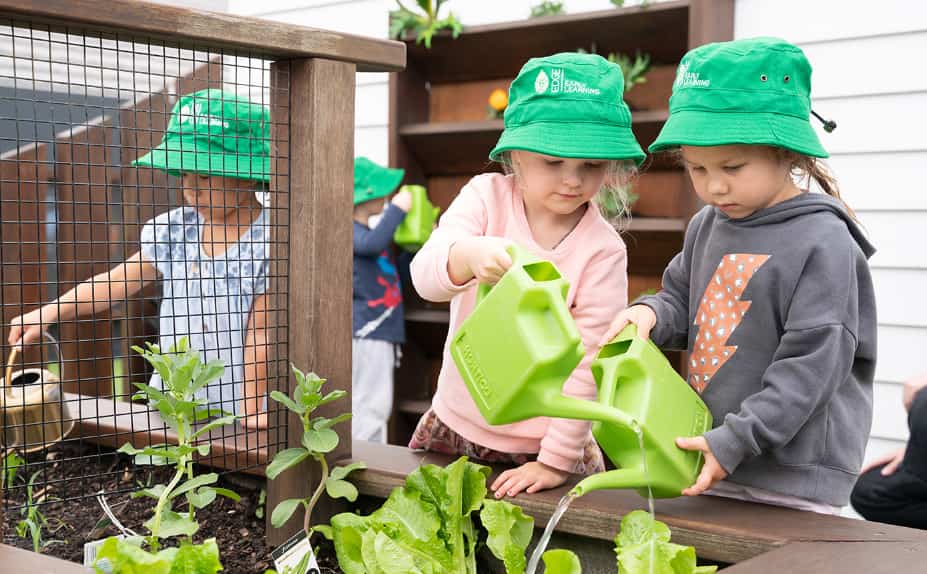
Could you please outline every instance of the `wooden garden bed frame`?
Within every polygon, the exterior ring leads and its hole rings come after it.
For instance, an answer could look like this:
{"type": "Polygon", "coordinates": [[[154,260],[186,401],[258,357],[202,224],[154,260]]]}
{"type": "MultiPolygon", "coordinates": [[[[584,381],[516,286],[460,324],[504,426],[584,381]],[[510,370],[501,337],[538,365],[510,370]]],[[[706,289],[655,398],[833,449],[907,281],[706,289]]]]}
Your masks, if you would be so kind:
{"type": "MultiPolygon", "coordinates": [[[[288,179],[293,228],[283,231],[289,244],[285,273],[290,285],[276,291],[288,294],[285,324],[296,327],[283,334],[291,362],[328,378],[330,387],[351,390],[351,231],[355,71],[399,71],[406,64],[404,44],[260,20],[125,0],[0,0],[0,16],[51,26],[69,25],[110,34],[221,49],[246,49],[287,65],[289,72],[289,133],[274,136],[288,140],[290,158],[301,158],[273,177],[288,179]]],[[[675,542],[694,545],[705,559],[737,563],[725,572],[921,572],[927,560],[927,532],[707,497],[657,501],[657,516],[673,529],[675,542]]],[[[331,455],[332,461],[364,460],[370,468],[352,476],[363,494],[383,498],[421,462],[446,463],[449,457],[413,452],[405,448],[352,442],[348,425],[339,425],[341,444],[331,455]]],[[[594,492],[576,501],[560,524],[560,531],[610,541],[623,514],[642,507],[642,500],[633,492],[594,492]]],[[[133,429],[137,439],[152,437],[156,442],[168,437],[140,432],[150,417],[143,417],[126,404],[108,405],[96,398],[81,405],[101,416],[81,423],[77,432],[113,446],[126,440],[133,429]]],[[[85,571],[78,566],[0,545],[0,562],[15,571],[54,572],[85,571]]],[[[307,464],[301,472],[290,472],[268,484],[268,508],[281,499],[304,495],[309,488],[305,475],[314,476],[317,470],[307,464]]],[[[515,500],[543,526],[566,487],[515,500]]],[[[268,526],[268,542],[276,545],[300,527],[295,520],[280,530],[268,526]]],[[[282,415],[276,424],[301,428],[295,415],[282,415]]],[[[217,451],[226,455],[240,449],[234,443],[217,445],[217,451]]],[[[323,415],[345,410],[344,404],[332,404],[323,415]]],[[[290,445],[299,444],[299,432],[287,433],[290,445]]],[[[286,393],[290,377],[280,375],[278,383],[286,393]]],[[[257,458],[266,461],[270,453],[258,450],[257,458]]],[[[333,512],[334,506],[326,506],[319,513],[333,512]]]]}

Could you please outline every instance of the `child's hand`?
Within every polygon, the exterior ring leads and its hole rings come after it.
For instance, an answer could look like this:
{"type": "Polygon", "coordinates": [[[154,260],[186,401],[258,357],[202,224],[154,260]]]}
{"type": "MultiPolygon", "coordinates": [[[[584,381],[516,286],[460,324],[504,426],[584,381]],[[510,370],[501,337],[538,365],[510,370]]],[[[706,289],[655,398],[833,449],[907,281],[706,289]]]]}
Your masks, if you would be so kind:
{"type": "Polygon", "coordinates": [[[865,473],[874,468],[884,464],[885,465],[879,473],[883,476],[888,476],[894,473],[902,463],[906,451],[906,447],[902,447],[894,452],[887,454],[872,461],[861,469],[860,474],[865,473]]]}
{"type": "Polygon", "coordinates": [[[637,325],[637,336],[645,340],[649,339],[649,335],[656,322],[656,316],[653,310],[649,307],[645,305],[633,305],[622,310],[612,322],[605,334],[600,341],[599,346],[603,346],[608,343],[626,326],[630,323],[637,325]]]}
{"type": "Polygon", "coordinates": [[[501,498],[506,495],[513,497],[522,492],[532,493],[556,487],[564,484],[571,473],[548,466],[543,463],[534,461],[526,463],[517,468],[507,470],[500,474],[493,483],[491,487],[497,499],[501,498]]]}
{"type": "Polygon", "coordinates": [[[704,456],[704,464],[695,484],[683,490],[682,494],[688,496],[693,496],[701,494],[708,490],[719,481],[727,477],[728,473],[724,470],[711,451],[709,446],[705,438],[701,436],[696,437],[680,438],[676,438],[676,444],[679,448],[692,451],[697,450],[702,452],[704,456]]]}
{"type": "Polygon", "coordinates": [[[512,259],[506,248],[511,245],[511,241],[500,237],[476,236],[462,239],[453,244],[449,253],[448,269],[452,280],[458,285],[462,285],[474,277],[481,283],[496,284],[512,264],[512,259]]]}
{"type": "Polygon", "coordinates": [[[12,319],[10,333],[8,339],[9,345],[28,344],[37,341],[41,338],[43,325],[48,325],[54,321],[42,317],[42,308],[38,308],[24,315],[19,316],[12,319]]]}
{"type": "Polygon", "coordinates": [[[410,211],[413,201],[413,195],[407,190],[401,190],[392,198],[391,203],[395,205],[405,212],[410,211]]]}

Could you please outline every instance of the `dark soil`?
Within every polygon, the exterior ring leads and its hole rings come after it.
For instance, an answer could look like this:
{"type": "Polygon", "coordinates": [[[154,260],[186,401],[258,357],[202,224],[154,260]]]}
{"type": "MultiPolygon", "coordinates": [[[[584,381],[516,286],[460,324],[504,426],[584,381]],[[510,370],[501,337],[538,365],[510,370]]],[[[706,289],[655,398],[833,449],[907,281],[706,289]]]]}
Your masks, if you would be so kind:
{"type": "MultiPolygon", "coordinates": [[[[152,514],[155,501],[149,498],[130,498],[130,492],[142,486],[168,482],[171,473],[169,468],[134,466],[130,457],[92,445],[62,444],[51,447],[47,452],[26,455],[28,466],[20,470],[13,487],[4,491],[3,543],[29,550],[33,549],[31,537],[21,538],[16,535],[16,524],[22,519],[27,495],[25,484],[30,475],[39,471],[34,487],[34,499],[53,500],[37,507],[50,523],[43,532],[43,539],[54,540],[42,553],[82,564],[84,543],[120,533],[114,526],[96,527],[105,515],[93,495],[102,490],[106,492],[106,500],[121,523],[140,534],[147,533],[142,525],[152,514]]],[[[238,503],[220,496],[207,508],[197,511],[196,516],[201,528],[194,538],[198,542],[214,536],[217,540],[224,571],[230,574],[262,573],[273,566],[270,556],[271,549],[265,544],[265,519],[257,517],[263,479],[247,475],[230,473],[220,476],[219,486],[235,491],[242,497],[238,503]]],[[[323,574],[340,573],[331,544],[321,540],[319,562],[323,574]]],[[[211,472],[205,468],[196,468],[196,474],[211,472]]],[[[177,504],[174,510],[185,510],[185,505],[177,504]]],[[[268,515],[272,509],[263,509],[268,515]]]]}

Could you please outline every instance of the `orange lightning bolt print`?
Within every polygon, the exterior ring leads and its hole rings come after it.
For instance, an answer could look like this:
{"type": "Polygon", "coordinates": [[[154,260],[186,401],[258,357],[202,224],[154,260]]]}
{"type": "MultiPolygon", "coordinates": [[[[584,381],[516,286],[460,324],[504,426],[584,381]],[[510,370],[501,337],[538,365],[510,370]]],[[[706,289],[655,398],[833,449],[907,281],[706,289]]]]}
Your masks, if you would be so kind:
{"type": "Polygon", "coordinates": [[[756,271],[769,259],[769,255],[749,254],[728,254],[722,258],[704,293],[698,308],[694,322],[699,328],[694,342],[689,364],[689,383],[699,393],[703,392],[715,374],[730,358],[737,350],[736,346],[725,345],[730,336],[743,319],[751,303],[740,298],[756,271]]]}

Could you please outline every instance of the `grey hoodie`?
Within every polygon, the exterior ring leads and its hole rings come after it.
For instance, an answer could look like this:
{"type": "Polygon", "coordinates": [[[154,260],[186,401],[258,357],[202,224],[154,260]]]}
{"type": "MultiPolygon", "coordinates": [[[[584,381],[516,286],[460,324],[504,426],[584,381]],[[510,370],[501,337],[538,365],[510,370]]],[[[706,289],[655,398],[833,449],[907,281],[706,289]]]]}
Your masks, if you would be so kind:
{"type": "Polygon", "coordinates": [[[876,307],[867,259],[875,250],[838,200],[824,194],[806,193],[740,219],[732,219],[713,207],[704,207],[690,222],[682,250],[665,269],[662,292],[637,301],[654,309],[658,321],[650,336],[662,348],[688,349],[689,382],[701,395],[713,414],[716,427],[705,434],[710,448],[733,482],[834,505],[845,505],[862,463],[872,418],[872,387],[876,358],[876,307]]]}

